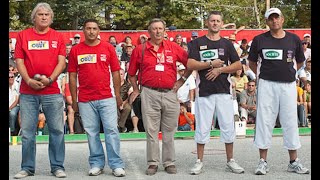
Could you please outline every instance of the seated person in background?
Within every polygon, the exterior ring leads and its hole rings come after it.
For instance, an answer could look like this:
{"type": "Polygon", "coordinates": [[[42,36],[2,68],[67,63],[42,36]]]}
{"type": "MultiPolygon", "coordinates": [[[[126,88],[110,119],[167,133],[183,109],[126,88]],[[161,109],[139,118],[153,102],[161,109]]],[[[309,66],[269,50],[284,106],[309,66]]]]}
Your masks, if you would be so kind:
{"type": "Polygon", "coordinates": [[[128,102],[129,99],[128,98],[132,91],[131,84],[127,81],[125,79],[125,71],[124,69],[120,69],[120,81],[121,79],[120,95],[121,97],[123,102],[119,109],[118,110],[118,128],[120,133],[127,132],[127,128],[125,127],[126,121],[131,111],[131,106],[128,102]]]}
{"type": "Polygon", "coordinates": [[[311,117],[311,81],[307,80],[305,85],[304,88],[303,101],[304,101],[306,105],[305,107],[307,116],[309,113],[311,117]]]}
{"type": "Polygon", "coordinates": [[[297,96],[297,110],[298,122],[299,120],[298,125],[300,127],[306,127],[308,126],[307,119],[307,111],[306,104],[303,99],[303,95],[304,91],[299,85],[300,85],[300,81],[298,77],[296,80],[297,96]]]}
{"type": "Polygon", "coordinates": [[[189,112],[187,112],[187,107],[184,103],[180,103],[180,113],[178,121],[178,131],[194,131],[194,124],[195,120],[194,115],[189,112]]]}
{"type": "Polygon", "coordinates": [[[11,135],[17,135],[16,125],[17,123],[19,111],[20,110],[19,103],[19,94],[17,88],[16,90],[16,86],[14,86],[15,78],[14,74],[11,72],[9,72],[9,125],[11,133],[11,135]]]}
{"type": "Polygon", "coordinates": [[[246,123],[248,124],[255,123],[256,113],[256,83],[254,80],[250,80],[248,84],[248,88],[242,91],[242,92],[240,95],[240,104],[241,120],[248,122],[246,123]],[[248,117],[251,116],[251,118],[248,117]]]}
{"type": "MultiPolygon", "coordinates": [[[[178,90],[177,92],[177,96],[179,101],[179,103],[183,103],[187,105],[187,111],[191,113],[192,103],[190,102],[194,102],[195,98],[195,91],[196,87],[195,80],[194,76],[189,76],[184,83],[178,90]]],[[[184,76],[185,70],[186,69],[184,65],[182,64],[180,64],[177,68],[177,80],[184,76]]]]}
{"type": "Polygon", "coordinates": [[[231,77],[231,81],[235,83],[235,87],[236,93],[237,101],[239,104],[240,99],[240,95],[243,90],[247,89],[248,79],[246,75],[244,73],[243,68],[239,70],[238,70],[234,73],[233,74],[231,77]]]}

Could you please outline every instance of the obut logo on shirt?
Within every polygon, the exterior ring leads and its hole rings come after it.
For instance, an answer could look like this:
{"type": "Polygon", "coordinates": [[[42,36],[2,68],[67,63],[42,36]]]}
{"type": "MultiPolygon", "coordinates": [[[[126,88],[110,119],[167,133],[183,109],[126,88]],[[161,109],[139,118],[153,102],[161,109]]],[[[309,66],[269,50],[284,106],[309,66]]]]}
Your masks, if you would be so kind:
{"type": "Polygon", "coordinates": [[[200,54],[200,59],[201,61],[205,61],[213,59],[215,59],[219,58],[218,51],[217,49],[212,49],[208,50],[204,50],[199,52],[200,54]]]}
{"type": "Polygon", "coordinates": [[[82,54],[84,55],[79,55],[77,56],[78,64],[94,63],[98,62],[97,61],[97,55],[95,54],[82,54]]]}
{"type": "Polygon", "coordinates": [[[40,40],[41,41],[28,41],[28,50],[45,50],[49,49],[49,43],[48,41],[44,41],[40,40]]]}
{"type": "Polygon", "coordinates": [[[283,55],[283,51],[278,49],[263,49],[262,51],[263,57],[264,59],[269,60],[282,60],[283,55]]]}

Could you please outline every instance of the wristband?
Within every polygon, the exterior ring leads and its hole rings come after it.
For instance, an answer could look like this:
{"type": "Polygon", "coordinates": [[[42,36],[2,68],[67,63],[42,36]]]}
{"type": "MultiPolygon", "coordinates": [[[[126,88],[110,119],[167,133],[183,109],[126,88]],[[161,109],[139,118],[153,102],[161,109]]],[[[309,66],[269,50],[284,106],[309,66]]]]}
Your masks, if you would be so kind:
{"type": "Polygon", "coordinates": [[[209,62],[209,65],[212,69],[213,67],[213,65],[211,59],[209,62]]]}
{"type": "Polygon", "coordinates": [[[48,76],[49,81],[49,85],[51,85],[53,82],[53,80],[49,77],[48,76]]]}
{"type": "Polygon", "coordinates": [[[219,74],[223,73],[222,72],[220,66],[218,69],[219,74]]]}

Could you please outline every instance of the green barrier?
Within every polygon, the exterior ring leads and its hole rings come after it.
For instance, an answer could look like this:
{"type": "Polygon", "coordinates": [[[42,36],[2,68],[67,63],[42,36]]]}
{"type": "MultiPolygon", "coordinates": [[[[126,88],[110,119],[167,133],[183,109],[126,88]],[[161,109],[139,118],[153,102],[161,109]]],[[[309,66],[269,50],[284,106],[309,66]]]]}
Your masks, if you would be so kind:
{"type": "MultiPolygon", "coordinates": [[[[137,133],[120,133],[120,139],[123,140],[145,140],[146,136],[145,132],[139,132],[137,133]]],[[[87,138],[86,134],[75,134],[69,135],[71,134],[66,134],[65,137],[65,142],[87,142],[87,138]]],[[[177,131],[175,134],[175,139],[179,139],[192,138],[194,137],[194,131],[177,131]]],[[[40,136],[36,136],[36,139],[37,143],[48,143],[49,139],[49,135],[42,135],[40,136]]],[[[299,128],[299,135],[311,135],[311,128],[305,127],[303,128],[299,128]]],[[[21,144],[21,137],[19,136],[12,136],[11,139],[11,143],[8,144],[11,144],[15,145],[17,144],[21,144]],[[13,144],[13,137],[15,143],[13,144]]],[[[277,136],[282,135],[282,128],[274,128],[273,131],[273,136],[277,136]]],[[[213,130],[209,133],[211,137],[219,137],[220,135],[220,130],[213,130]]],[[[246,129],[246,137],[250,137],[254,136],[255,129],[246,129]]],[[[104,135],[102,132],[100,135],[101,140],[104,140],[104,135]]],[[[163,134],[159,133],[159,139],[162,139],[162,135],[163,134]]]]}

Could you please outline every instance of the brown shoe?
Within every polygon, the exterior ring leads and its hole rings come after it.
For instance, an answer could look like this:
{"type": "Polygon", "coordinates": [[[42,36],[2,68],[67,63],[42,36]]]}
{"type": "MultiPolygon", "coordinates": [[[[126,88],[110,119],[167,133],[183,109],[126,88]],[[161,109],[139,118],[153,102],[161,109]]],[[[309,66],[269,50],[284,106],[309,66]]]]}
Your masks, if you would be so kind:
{"type": "Polygon", "coordinates": [[[146,171],[146,174],[151,176],[152,175],[156,174],[158,167],[157,165],[150,165],[146,171]]]}
{"type": "Polygon", "coordinates": [[[165,171],[169,174],[176,174],[177,173],[177,169],[176,169],[175,165],[171,165],[166,167],[165,166],[165,171]]]}

